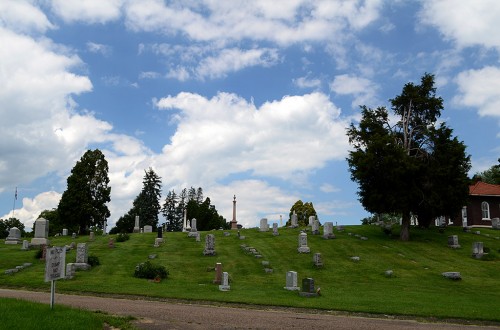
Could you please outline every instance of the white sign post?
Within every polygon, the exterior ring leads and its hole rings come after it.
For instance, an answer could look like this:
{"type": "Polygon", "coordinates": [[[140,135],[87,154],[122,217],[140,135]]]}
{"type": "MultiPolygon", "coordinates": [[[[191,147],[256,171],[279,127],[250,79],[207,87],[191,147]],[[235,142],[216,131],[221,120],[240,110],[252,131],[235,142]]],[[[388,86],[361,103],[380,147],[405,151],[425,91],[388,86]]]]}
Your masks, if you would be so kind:
{"type": "Polygon", "coordinates": [[[54,304],[55,286],[55,280],[65,277],[65,265],[66,247],[54,247],[52,248],[47,248],[46,258],[45,277],[45,282],[51,281],[51,295],[50,306],[52,310],[54,304]]]}

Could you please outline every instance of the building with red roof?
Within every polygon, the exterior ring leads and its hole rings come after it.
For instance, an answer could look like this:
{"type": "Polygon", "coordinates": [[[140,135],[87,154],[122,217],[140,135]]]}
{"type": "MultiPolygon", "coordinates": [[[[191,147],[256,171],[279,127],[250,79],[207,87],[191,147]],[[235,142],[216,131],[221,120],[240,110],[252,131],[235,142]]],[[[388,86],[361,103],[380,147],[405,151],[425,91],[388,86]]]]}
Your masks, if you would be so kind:
{"type": "Polygon", "coordinates": [[[487,227],[496,226],[499,222],[494,218],[500,218],[500,185],[491,184],[479,181],[469,186],[469,196],[467,206],[463,207],[461,216],[455,218],[451,225],[473,226],[480,226],[487,227]]]}

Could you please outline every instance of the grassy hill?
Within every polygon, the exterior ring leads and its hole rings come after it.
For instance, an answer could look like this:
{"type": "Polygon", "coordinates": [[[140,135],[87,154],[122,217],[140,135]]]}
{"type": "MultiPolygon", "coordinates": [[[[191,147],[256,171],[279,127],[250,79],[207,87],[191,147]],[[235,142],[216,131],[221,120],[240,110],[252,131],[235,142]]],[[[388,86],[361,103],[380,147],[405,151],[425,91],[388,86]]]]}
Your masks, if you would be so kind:
{"type": "MultiPolygon", "coordinates": [[[[308,245],[311,249],[311,254],[299,254],[297,250],[299,229],[280,228],[278,236],[273,236],[272,231],[262,233],[255,229],[240,230],[246,239],[241,241],[233,230],[228,237],[221,231],[211,231],[216,237],[216,256],[203,256],[205,231],[201,243],[183,233],[164,233],[164,244],[157,248],[153,246],[156,233],[131,234],[128,241],[115,243],[115,248],[108,248],[109,236],[99,236],[91,243],[88,236],[76,238],[66,237],[51,238],[51,245],[62,246],[71,242],[88,242],[90,255],[98,256],[101,264],[88,271],[78,271],[74,279],[57,281],[56,292],[80,292],[145,296],[157,298],[172,298],[325,309],[334,310],[446,318],[458,318],[499,321],[500,287],[500,230],[478,229],[482,234],[465,233],[459,228],[447,228],[443,234],[435,228],[426,230],[411,228],[411,242],[400,242],[396,236],[388,237],[377,226],[346,226],[344,232],[335,231],[336,239],[324,240],[321,235],[308,235],[308,245]],[[291,270],[298,272],[299,286],[302,278],[312,277],[321,289],[321,296],[313,298],[300,297],[297,292],[284,290],[287,271],[291,270]],[[158,283],[133,277],[135,267],[138,263],[146,261],[151,253],[158,256],[151,262],[166,266],[170,273],[169,278],[158,283]],[[215,275],[213,268],[220,261],[231,278],[231,291],[222,293],[212,281],[215,275]],[[482,241],[489,252],[481,261],[471,258],[471,248],[474,241],[482,241]],[[459,236],[460,250],[447,247],[447,237],[454,234],[459,236]],[[461,272],[462,280],[454,281],[444,278],[441,272],[456,271],[461,272]],[[321,252],[324,265],[321,269],[314,267],[312,258],[315,252],[321,252]],[[253,247],[259,251],[264,258],[258,259],[244,250],[241,244],[253,247]],[[265,273],[262,261],[268,261],[273,272],[265,273]],[[385,277],[385,270],[393,270],[393,277],[385,277]],[[360,256],[360,262],[351,261],[351,256],[360,256]],[[357,235],[367,237],[369,240],[361,240],[357,235]]],[[[20,251],[20,245],[7,245],[0,241],[0,286],[50,291],[50,283],[44,282],[44,262],[34,259],[35,251],[20,251]],[[4,270],[32,261],[32,266],[12,275],[5,275],[4,270]]],[[[76,253],[74,249],[67,254],[66,262],[75,262],[76,253]]]]}

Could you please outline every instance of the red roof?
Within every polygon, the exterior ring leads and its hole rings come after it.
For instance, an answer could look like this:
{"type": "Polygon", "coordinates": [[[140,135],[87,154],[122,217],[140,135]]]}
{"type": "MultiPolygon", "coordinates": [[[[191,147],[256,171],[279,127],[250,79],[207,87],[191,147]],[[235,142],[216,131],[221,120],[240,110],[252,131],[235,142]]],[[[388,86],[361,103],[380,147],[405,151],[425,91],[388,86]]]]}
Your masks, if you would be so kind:
{"type": "Polygon", "coordinates": [[[473,185],[469,186],[469,195],[477,195],[500,196],[500,185],[498,185],[490,184],[479,181],[473,185]]]}

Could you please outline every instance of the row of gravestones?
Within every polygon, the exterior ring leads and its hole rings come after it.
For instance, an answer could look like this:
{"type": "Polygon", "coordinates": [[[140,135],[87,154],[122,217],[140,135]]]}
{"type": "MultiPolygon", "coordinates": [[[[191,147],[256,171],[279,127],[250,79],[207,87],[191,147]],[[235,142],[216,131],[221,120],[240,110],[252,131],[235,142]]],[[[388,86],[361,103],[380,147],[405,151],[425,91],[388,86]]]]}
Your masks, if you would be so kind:
{"type": "MultiPolygon", "coordinates": [[[[328,239],[334,239],[335,237],[333,230],[333,222],[326,222],[323,226],[323,238],[328,239]]],[[[312,230],[312,235],[320,235],[320,224],[318,220],[314,219],[314,221],[311,216],[312,224],[311,222],[312,230]]],[[[269,229],[268,221],[267,218],[261,218],[260,223],[259,232],[267,232],[269,229]]],[[[278,228],[278,224],[273,222],[273,236],[279,236],[278,228]]],[[[291,228],[295,228],[299,226],[292,225],[291,228]]],[[[293,219],[293,214],[292,217],[293,219]]]]}

